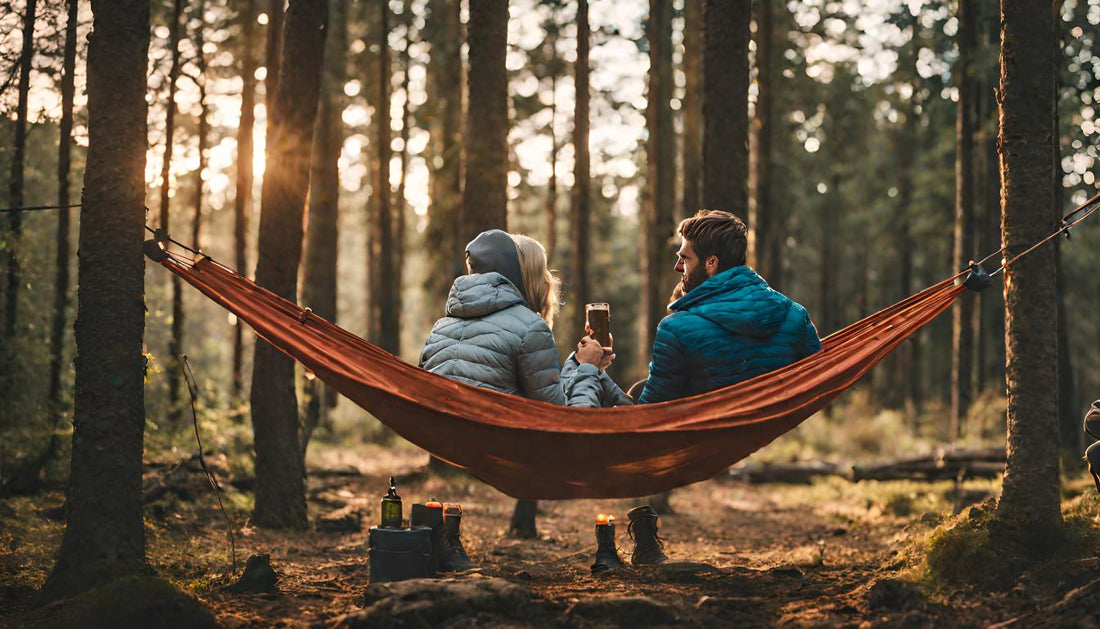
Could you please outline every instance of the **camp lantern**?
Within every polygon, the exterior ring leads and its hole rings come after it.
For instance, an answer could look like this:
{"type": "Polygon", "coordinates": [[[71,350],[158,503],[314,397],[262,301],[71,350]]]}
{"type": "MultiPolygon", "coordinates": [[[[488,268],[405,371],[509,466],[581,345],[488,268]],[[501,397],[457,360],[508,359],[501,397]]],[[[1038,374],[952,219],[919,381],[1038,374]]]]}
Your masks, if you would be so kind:
{"type": "Polygon", "coordinates": [[[402,512],[402,502],[396,491],[395,479],[391,475],[390,480],[390,486],[388,492],[381,500],[381,519],[380,526],[383,528],[401,528],[403,515],[402,512]]]}

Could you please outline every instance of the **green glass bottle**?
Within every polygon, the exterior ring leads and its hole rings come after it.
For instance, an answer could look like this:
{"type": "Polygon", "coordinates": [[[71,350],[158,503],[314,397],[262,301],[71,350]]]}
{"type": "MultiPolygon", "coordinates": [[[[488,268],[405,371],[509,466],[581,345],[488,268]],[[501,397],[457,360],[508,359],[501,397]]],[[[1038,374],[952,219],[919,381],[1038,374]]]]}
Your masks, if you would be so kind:
{"type": "Polygon", "coordinates": [[[401,528],[403,517],[402,502],[396,491],[395,479],[391,475],[390,480],[390,486],[388,492],[381,500],[381,521],[380,526],[383,528],[401,528]]]}

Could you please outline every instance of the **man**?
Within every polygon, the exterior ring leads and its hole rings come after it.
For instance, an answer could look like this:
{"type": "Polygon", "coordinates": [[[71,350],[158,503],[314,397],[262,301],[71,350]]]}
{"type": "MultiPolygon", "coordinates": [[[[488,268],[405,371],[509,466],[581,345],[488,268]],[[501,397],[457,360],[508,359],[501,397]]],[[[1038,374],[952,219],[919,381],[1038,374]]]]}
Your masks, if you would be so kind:
{"type": "Polygon", "coordinates": [[[746,265],[747,227],[734,215],[724,211],[703,210],[678,225],[681,242],[675,269],[681,274],[680,289],[684,295],[669,306],[672,312],[661,321],[657,330],[648,380],[637,403],[654,403],[700,394],[737,383],[790,364],[821,349],[821,343],[805,308],[769,287],[765,281],[746,265]]]}

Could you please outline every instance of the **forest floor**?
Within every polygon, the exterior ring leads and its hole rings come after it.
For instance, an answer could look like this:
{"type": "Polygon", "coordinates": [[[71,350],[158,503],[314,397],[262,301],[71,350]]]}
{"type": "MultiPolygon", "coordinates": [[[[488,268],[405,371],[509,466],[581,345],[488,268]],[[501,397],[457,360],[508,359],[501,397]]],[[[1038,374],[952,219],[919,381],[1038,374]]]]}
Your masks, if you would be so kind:
{"type": "MultiPolygon", "coordinates": [[[[242,567],[248,555],[266,553],[279,576],[277,594],[230,594],[221,589],[233,581],[225,524],[200,473],[174,475],[171,490],[146,508],[147,554],[155,570],[211,608],[221,626],[349,627],[364,626],[636,626],[640,625],[848,627],[996,626],[1005,627],[1100,626],[1100,559],[1094,549],[1027,572],[1009,586],[991,591],[970,586],[941,587],[924,578],[912,555],[929,533],[961,507],[997,494],[995,481],[939,482],[853,482],[826,478],[807,485],[755,485],[722,477],[677,490],[660,522],[671,564],[590,575],[595,546],[593,523],[596,512],[616,515],[621,556],[629,562],[631,543],[626,534],[626,513],[638,500],[541,502],[538,520],[539,540],[516,540],[505,534],[514,500],[461,473],[444,478],[426,473],[426,455],[413,449],[366,446],[354,449],[327,447],[310,458],[309,504],[313,531],[282,534],[239,525],[235,548],[242,567]],[[378,503],[390,474],[397,476],[407,515],[411,503],[436,498],[463,506],[462,540],[479,569],[438,580],[369,585],[366,529],[378,519],[378,503]]],[[[63,529],[60,491],[0,501],[0,625],[35,626],[34,593],[45,579],[63,529]]],[[[246,521],[251,495],[227,484],[227,509],[238,524],[246,521]]],[[[1078,480],[1069,484],[1090,511],[1095,528],[1097,500],[1085,494],[1091,485],[1078,480]]],[[[165,466],[153,464],[146,477],[164,476],[165,466]]],[[[212,466],[228,474],[225,462],[214,459],[212,466]]]]}

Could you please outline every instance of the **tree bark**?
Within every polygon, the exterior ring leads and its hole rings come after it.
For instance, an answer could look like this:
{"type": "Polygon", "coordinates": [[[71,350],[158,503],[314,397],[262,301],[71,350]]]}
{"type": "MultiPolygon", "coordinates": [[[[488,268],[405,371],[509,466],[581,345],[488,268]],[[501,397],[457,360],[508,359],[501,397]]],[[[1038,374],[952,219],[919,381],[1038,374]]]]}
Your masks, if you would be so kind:
{"type": "Polygon", "coordinates": [[[57,561],[42,591],[46,599],[61,598],[120,576],[147,573],[141,487],[144,422],[144,361],[142,346],[144,323],[144,262],[141,250],[145,217],[145,168],[147,145],[146,67],[149,42],[149,0],[92,0],[93,30],[89,37],[87,92],[89,140],[84,179],[79,241],[78,313],[75,328],[77,353],[71,466],[66,501],[66,527],[57,561]]]}
{"type": "MultiPolygon", "coordinates": [[[[159,218],[160,228],[170,232],[171,165],[174,151],[175,118],[177,106],[175,102],[180,71],[180,49],[182,9],[182,0],[173,0],[169,41],[170,51],[169,84],[165,116],[165,146],[161,172],[159,218]]],[[[172,275],[170,281],[172,292],[172,316],[170,326],[171,332],[168,347],[168,353],[171,358],[171,364],[166,367],[169,396],[169,417],[174,423],[181,417],[180,396],[181,376],[179,358],[183,332],[182,285],[179,276],[172,275]]]]}
{"type": "Polygon", "coordinates": [[[756,31],[755,37],[756,49],[755,53],[757,93],[754,116],[751,127],[752,137],[750,143],[753,152],[750,177],[750,223],[753,235],[753,257],[756,270],[776,289],[781,283],[779,268],[779,218],[780,206],[771,202],[770,190],[771,182],[772,122],[772,62],[773,0],[757,0],[756,31]]]}
{"type": "Polygon", "coordinates": [[[274,99],[277,92],[277,87],[280,71],[281,51],[284,34],[284,10],[287,0],[268,0],[268,14],[267,36],[265,42],[264,62],[266,73],[264,82],[265,88],[265,106],[268,127],[270,126],[274,99]]]}
{"type": "MultiPolygon", "coordinates": [[[[311,146],[318,101],[324,42],[325,0],[291,0],[286,16],[277,90],[270,113],[266,160],[267,168],[262,188],[256,283],[287,299],[295,301],[303,235],[303,213],[309,184],[311,146]]],[[[294,365],[292,360],[265,342],[258,340],[256,344],[251,394],[251,405],[256,457],[256,482],[255,503],[252,520],[258,526],[272,528],[303,528],[308,525],[304,495],[304,467],[301,453],[297,402],[294,387],[294,365]]]]}
{"type": "Polygon", "coordinates": [[[377,85],[377,101],[375,105],[377,154],[377,169],[374,188],[375,208],[378,218],[378,292],[371,298],[379,306],[379,346],[393,354],[399,354],[400,350],[398,322],[395,300],[396,293],[399,289],[399,281],[395,281],[394,234],[394,215],[391,200],[390,162],[392,157],[390,108],[391,104],[391,72],[388,40],[390,28],[388,0],[382,0],[378,5],[380,13],[380,22],[377,85]]]}
{"type": "MultiPolygon", "coordinates": [[[[70,204],[70,183],[73,116],[75,93],[75,74],[77,38],[78,0],[67,0],[66,35],[61,83],[62,115],[60,122],[57,183],[58,225],[55,244],[56,252],[54,305],[50,341],[49,405],[56,429],[62,426],[64,415],[61,380],[65,351],[64,343],[69,301],[71,247],[70,242],[70,210],[65,207],[70,204]]],[[[59,438],[55,432],[51,437],[46,460],[53,456],[59,443],[59,438]]]]}
{"type": "Polygon", "coordinates": [[[646,145],[647,161],[644,220],[641,238],[642,319],[640,329],[640,346],[645,349],[639,353],[639,368],[643,371],[648,363],[657,325],[667,312],[669,292],[676,286],[673,274],[674,256],[668,240],[674,235],[675,187],[675,135],[671,105],[673,85],[672,60],[672,5],[662,0],[651,0],[647,32],[649,47],[648,95],[646,112],[648,133],[646,145]]]}
{"type": "Polygon", "coordinates": [[[589,141],[590,115],[589,59],[590,41],[590,28],[588,10],[588,0],[579,0],[577,11],[577,52],[575,64],[575,99],[573,141],[575,158],[574,169],[574,184],[571,192],[572,290],[573,314],[571,329],[582,330],[585,324],[585,306],[589,301],[589,279],[588,275],[590,247],[591,203],[591,178],[589,141]]]}
{"type": "Polygon", "coordinates": [[[551,171],[548,183],[547,206],[546,248],[548,261],[552,269],[552,260],[557,247],[557,229],[558,183],[556,171],[558,163],[560,147],[556,131],[557,109],[557,101],[556,94],[558,77],[555,73],[551,78],[551,103],[550,107],[551,117],[549,128],[551,140],[550,167],[551,171]]]}
{"type": "Polygon", "coordinates": [[[467,112],[464,138],[466,163],[459,237],[459,246],[463,247],[481,232],[490,229],[507,229],[507,152],[508,102],[506,69],[508,0],[470,0],[467,33],[469,54],[468,87],[469,106],[467,112]]]}
{"type": "MultiPolygon", "coordinates": [[[[34,30],[36,19],[37,0],[27,0],[25,8],[19,69],[19,83],[13,143],[13,151],[10,171],[8,203],[10,207],[21,208],[24,203],[24,174],[30,76],[34,51],[34,30]]],[[[9,347],[16,334],[20,285],[22,274],[18,255],[22,233],[22,212],[16,211],[9,214],[10,238],[8,253],[6,317],[5,322],[5,347],[9,347]]]]}
{"type": "MultiPolygon", "coordinates": [[[[1054,250],[1044,247],[1009,265],[1005,272],[1004,290],[1006,307],[1007,460],[1002,492],[997,511],[998,519],[1020,536],[1039,541],[1061,525],[1058,467],[1057,412],[1057,350],[1056,327],[1051,324],[1055,314],[1054,250]]],[[[1002,201],[1002,242],[1009,260],[1052,231],[1056,224],[1052,193],[1055,183],[1051,157],[1055,138],[1052,113],[1053,79],[1050,69],[1055,50],[1051,7],[1044,4],[1001,1],[1001,48],[999,153],[1004,197],[1002,201]]]]}
{"type": "Polygon", "coordinates": [[[683,70],[685,77],[683,104],[682,165],[683,190],[679,218],[687,218],[702,208],[702,174],[701,169],[703,154],[703,0],[685,0],[684,8],[683,57],[683,70]]]}
{"type": "MultiPolygon", "coordinates": [[[[252,199],[254,150],[253,137],[255,122],[256,63],[252,49],[254,45],[256,17],[255,12],[255,0],[246,0],[241,14],[242,20],[242,48],[243,52],[241,69],[242,85],[241,111],[237,134],[237,162],[234,207],[234,252],[236,267],[239,273],[247,274],[247,246],[249,227],[252,210],[252,199]]],[[[232,395],[235,400],[241,400],[243,388],[243,335],[244,327],[239,320],[234,319],[234,337],[232,379],[232,395]]]]}
{"type": "Polygon", "coordinates": [[[728,211],[747,219],[748,133],[747,98],[749,81],[748,55],[750,0],[704,0],[704,121],[703,204],[708,209],[728,211]]]}
{"type": "MultiPolygon", "coordinates": [[[[965,268],[974,255],[974,130],[976,113],[975,102],[976,91],[971,69],[971,59],[976,49],[975,0],[959,0],[957,9],[958,31],[957,37],[959,56],[956,62],[954,76],[958,94],[956,109],[955,205],[953,255],[953,271],[959,271],[965,268]]],[[[953,446],[963,430],[972,395],[974,334],[973,329],[975,301],[971,295],[965,295],[952,310],[952,348],[951,399],[949,441],[953,446]]]]}
{"type": "Polygon", "coordinates": [[[197,127],[198,143],[198,167],[195,173],[194,184],[195,188],[194,209],[191,238],[193,249],[201,250],[200,240],[202,224],[204,185],[203,175],[208,163],[209,109],[206,86],[207,76],[206,59],[203,50],[204,43],[205,11],[206,4],[205,0],[198,0],[194,6],[195,15],[198,25],[195,35],[196,63],[198,71],[197,85],[199,93],[199,118],[197,127]]]}
{"type": "MultiPolygon", "coordinates": [[[[345,104],[344,85],[347,80],[347,3],[340,0],[328,0],[328,13],[323,82],[312,150],[308,222],[302,291],[302,302],[320,317],[335,323],[337,316],[337,282],[339,202],[341,187],[338,164],[344,138],[344,128],[341,115],[345,104]]],[[[315,427],[325,423],[329,398],[336,395],[317,379],[309,379],[305,386],[306,410],[302,442],[303,454],[315,427]]]]}
{"type": "Polygon", "coordinates": [[[426,282],[429,304],[440,312],[453,279],[463,273],[463,249],[465,242],[460,243],[459,230],[462,204],[463,98],[463,66],[461,57],[462,29],[459,0],[429,0],[430,13],[421,36],[431,44],[428,74],[430,96],[428,103],[432,113],[430,130],[433,152],[431,167],[431,203],[428,210],[428,224],[425,236],[431,269],[426,282]]]}
{"type": "Polygon", "coordinates": [[[403,102],[401,112],[401,126],[400,179],[396,192],[396,199],[394,205],[394,243],[393,258],[395,282],[392,287],[392,306],[394,310],[395,343],[394,353],[400,356],[403,307],[403,297],[406,246],[408,214],[408,205],[406,199],[406,189],[409,161],[408,146],[412,121],[409,88],[411,60],[410,47],[412,40],[413,17],[410,11],[403,13],[404,29],[404,48],[401,55],[403,102]]]}

